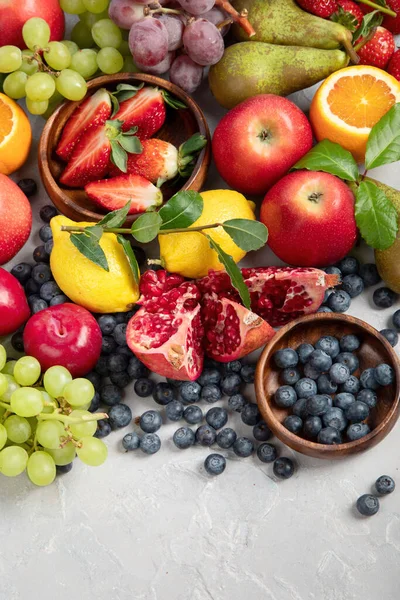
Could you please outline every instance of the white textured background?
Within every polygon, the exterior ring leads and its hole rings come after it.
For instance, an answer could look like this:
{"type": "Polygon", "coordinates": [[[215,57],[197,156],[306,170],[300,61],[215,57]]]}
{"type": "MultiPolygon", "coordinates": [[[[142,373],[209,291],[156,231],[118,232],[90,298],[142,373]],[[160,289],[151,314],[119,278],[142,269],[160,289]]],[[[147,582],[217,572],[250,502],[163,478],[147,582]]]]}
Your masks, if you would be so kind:
{"type": "MultiPolygon", "coordinates": [[[[238,460],[230,451],[220,451],[229,458],[225,474],[213,479],[205,475],[202,465],[209,449],[196,447],[180,452],[170,440],[178,424],[167,424],[161,428],[162,450],[150,458],[140,452],[125,454],[120,441],[130,427],[110,435],[105,441],[109,448],[109,460],[100,468],[90,468],[77,461],[72,471],[47,488],[35,488],[24,475],[14,479],[0,478],[0,600],[268,600],[391,600],[399,597],[400,525],[399,490],[382,500],[380,513],[369,519],[359,517],[353,509],[357,496],[369,492],[378,475],[387,474],[397,478],[399,463],[399,426],[377,447],[362,455],[334,463],[305,457],[278,445],[281,453],[295,459],[299,469],[289,481],[275,481],[271,465],[263,465],[256,457],[238,460]]],[[[379,329],[389,326],[390,315],[396,308],[380,311],[372,306],[372,293],[371,288],[352,303],[349,313],[364,319],[379,329]]],[[[42,187],[31,203],[36,216],[30,241],[9,266],[25,260],[30,261],[33,248],[39,244],[39,208],[49,200],[42,187]]],[[[44,121],[33,117],[34,138],[30,160],[13,178],[32,177],[39,182],[36,160],[37,144],[44,121]]],[[[212,129],[223,114],[204,85],[197,96],[212,129]]],[[[394,186],[400,187],[399,164],[377,169],[373,176],[394,186]]],[[[148,408],[159,408],[153,401],[136,398],[133,390],[128,390],[127,401],[136,416],[148,408]]],[[[265,265],[276,261],[267,250],[249,256],[246,264],[265,265]]],[[[228,424],[245,435],[251,432],[234,413],[228,424]]],[[[208,189],[225,187],[212,167],[207,184],[208,189]]],[[[296,101],[303,110],[308,107],[311,92],[296,95],[296,101]]],[[[248,386],[247,394],[250,398],[254,389],[248,386]]]]}

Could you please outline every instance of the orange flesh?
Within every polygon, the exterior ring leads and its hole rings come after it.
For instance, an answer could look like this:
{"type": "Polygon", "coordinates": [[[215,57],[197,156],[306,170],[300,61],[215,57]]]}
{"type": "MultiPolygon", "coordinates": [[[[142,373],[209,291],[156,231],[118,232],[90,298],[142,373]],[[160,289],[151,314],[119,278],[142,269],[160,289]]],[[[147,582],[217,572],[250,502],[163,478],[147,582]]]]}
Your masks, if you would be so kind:
{"type": "Polygon", "coordinates": [[[335,85],[328,95],[327,99],[331,112],[349,125],[360,128],[366,127],[370,128],[374,126],[380,119],[396,102],[396,98],[386,83],[382,80],[378,80],[371,75],[366,74],[359,76],[343,76],[335,85]]]}
{"type": "Polygon", "coordinates": [[[9,135],[12,129],[13,125],[13,114],[11,109],[5,104],[0,100],[0,145],[5,138],[9,135]]]}

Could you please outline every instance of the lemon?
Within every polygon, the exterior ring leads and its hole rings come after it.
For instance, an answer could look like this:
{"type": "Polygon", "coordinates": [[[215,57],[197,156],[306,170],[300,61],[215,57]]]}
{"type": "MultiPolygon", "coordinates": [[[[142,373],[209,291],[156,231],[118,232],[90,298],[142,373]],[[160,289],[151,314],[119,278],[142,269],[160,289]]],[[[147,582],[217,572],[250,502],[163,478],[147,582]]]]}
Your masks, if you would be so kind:
{"type": "MultiPolygon", "coordinates": [[[[159,235],[160,255],[164,265],[168,271],[177,273],[189,278],[197,278],[205,276],[210,269],[219,270],[225,269],[218,259],[218,255],[210,246],[206,237],[200,231],[190,233],[180,233],[159,235]]],[[[214,190],[201,193],[204,205],[202,214],[192,227],[196,227],[237,218],[255,220],[254,211],[254,203],[250,202],[240,193],[230,190],[214,190]]],[[[221,226],[214,229],[204,230],[207,233],[237,264],[247,253],[237,246],[221,226]]]]}
{"type": "Polygon", "coordinates": [[[138,287],[135,283],[130,267],[122,247],[118,242],[115,233],[104,233],[100,241],[100,245],[104,252],[109,266],[108,272],[98,266],[81,254],[77,248],[71,242],[69,233],[61,231],[61,226],[73,225],[86,227],[94,223],[76,223],[63,216],[57,216],[52,219],[50,224],[52,229],[54,245],[51,253],[50,264],[55,281],[65,294],[74,302],[93,312],[103,313],[128,311],[137,300],[139,296],[138,287]]]}

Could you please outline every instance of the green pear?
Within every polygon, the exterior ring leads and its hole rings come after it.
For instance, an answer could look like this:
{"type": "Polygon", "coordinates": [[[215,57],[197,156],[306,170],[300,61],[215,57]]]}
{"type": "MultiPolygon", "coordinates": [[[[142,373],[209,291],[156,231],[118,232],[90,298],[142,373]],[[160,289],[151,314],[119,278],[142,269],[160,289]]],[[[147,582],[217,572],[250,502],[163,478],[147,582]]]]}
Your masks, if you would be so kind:
{"type": "Polygon", "coordinates": [[[210,88],[217,101],[224,107],[231,108],[250,97],[260,94],[273,94],[285,96],[315,84],[348,64],[348,56],[340,50],[324,50],[312,48],[291,46],[282,46],[257,42],[242,42],[226,48],[223,58],[215,65],[210,68],[209,75],[209,82],[210,88]]]}

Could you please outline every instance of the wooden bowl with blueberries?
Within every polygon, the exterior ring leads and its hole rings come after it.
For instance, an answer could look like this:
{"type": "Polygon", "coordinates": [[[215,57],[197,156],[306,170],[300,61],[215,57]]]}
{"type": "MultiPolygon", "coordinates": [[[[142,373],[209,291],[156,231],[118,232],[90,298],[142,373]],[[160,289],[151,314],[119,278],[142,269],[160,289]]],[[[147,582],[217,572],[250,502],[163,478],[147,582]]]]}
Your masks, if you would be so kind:
{"type": "Polygon", "coordinates": [[[359,319],[348,315],[331,313],[318,313],[300,318],[281,328],[265,348],[258,361],[255,382],[256,395],[260,411],[265,421],[276,437],[296,451],[314,457],[328,459],[338,459],[369,449],[384,439],[394,426],[399,416],[400,384],[400,366],[399,359],[390,344],[376,329],[359,319]]]}

